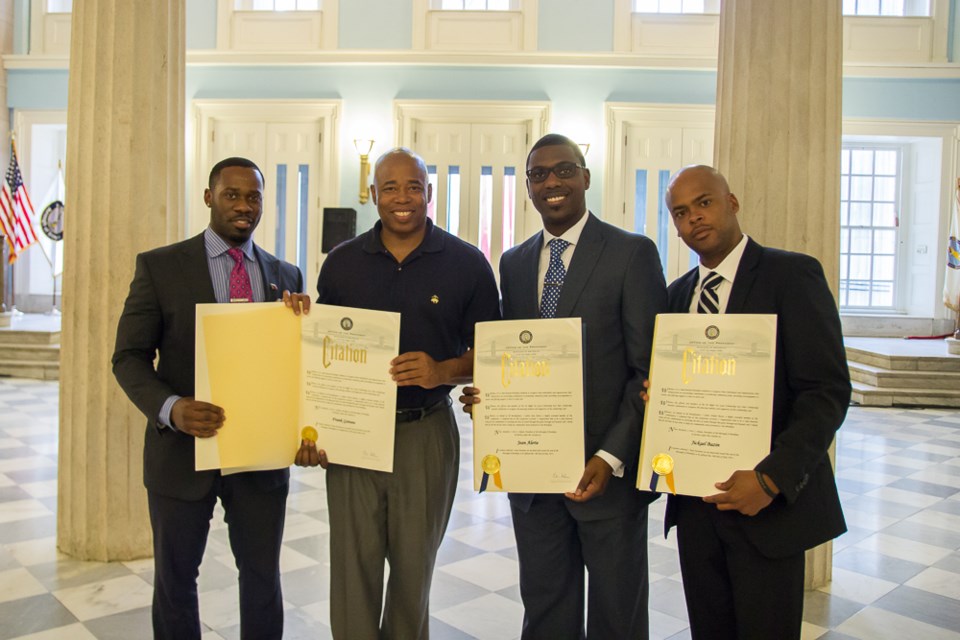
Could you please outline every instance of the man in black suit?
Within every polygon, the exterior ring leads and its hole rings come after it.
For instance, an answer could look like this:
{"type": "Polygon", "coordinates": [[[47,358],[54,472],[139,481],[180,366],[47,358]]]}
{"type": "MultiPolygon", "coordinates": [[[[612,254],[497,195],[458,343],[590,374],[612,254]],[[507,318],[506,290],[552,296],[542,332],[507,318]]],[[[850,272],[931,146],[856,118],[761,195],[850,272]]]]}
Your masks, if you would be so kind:
{"type": "MultiPolygon", "coordinates": [[[[281,638],[283,622],[279,559],[289,475],[288,470],[239,473],[224,476],[218,471],[194,471],[194,439],[212,437],[226,423],[223,408],[194,399],[195,307],[198,303],[273,301],[284,291],[302,292],[302,277],[297,267],[278,260],[255,245],[251,237],[260,219],[264,184],[261,171],[251,160],[233,157],[214,165],[203,199],[211,211],[209,228],[196,237],[137,255],[135,275],[118,325],[113,371],[122,388],[147,419],[144,453],[144,482],[147,489],[155,558],[153,625],[155,638],[181,640],[201,637],[196,582],[217,497],[224,507],[230,542],[239,572],[241,635],[245,638],[281,638]]],[[[296,293],[285,297],[294,305],[306,296],[296,293]]],[[[257,372],[249,371],[252,385],[257,372]]]]}
{"type": "Polygon", "coordinates": [[[666,527],[676,525],[682,574],[692,635],[695,640],[771,639],[786,640],[800,637],[803,601],[804,551],[837,536],[846,530],[830,460],[827,451],[845,417],[851,391],[837,308],[818,261],[806,255],[763,247],[741,233],[737,216],[739,204],[723,176],[711,167],[696,166],[683,169],[671,179],[665,200],[681,239],[700,256],[700,265],[669,285],[668,294],[671,313],[701,312],[777,314],[777,333],[771,452],[754,469],[739,470],[715,483],[718,493],[702,498],[669,496],[666,527]]]}
{"type": "MultiPolygon", "coordinates": [[[[647,374],[655,316],[666,309],[665,284],[656,246],[647,238],[626,232],[600,220],[587,210],[584,193],[590,187],[590,173],[578,145],[564,136],[550,134],[537,141],[527,157],[527,193],[541,217],[545,229],[502,255],[500,265],[504,320],[544,317],[544,301],[558,288],[555,317],[581,317],[584,328],[585,469],[577,486],[568,494],[509,494],[520,562],[520,589],[525,610],[522,637],[526,639],[584,638],[584,568],[589,574],[586,638],[648,638],[647,506],[656,496],[635,490],[642,410],[637,394],[647,374]],[[557,250],[566,274],[558,282],[547,274],[556,237],[562,241],[557,250]]],[[[461,399],[467,406],[479,400],[476,389],[469,388],[461,399]]]]}

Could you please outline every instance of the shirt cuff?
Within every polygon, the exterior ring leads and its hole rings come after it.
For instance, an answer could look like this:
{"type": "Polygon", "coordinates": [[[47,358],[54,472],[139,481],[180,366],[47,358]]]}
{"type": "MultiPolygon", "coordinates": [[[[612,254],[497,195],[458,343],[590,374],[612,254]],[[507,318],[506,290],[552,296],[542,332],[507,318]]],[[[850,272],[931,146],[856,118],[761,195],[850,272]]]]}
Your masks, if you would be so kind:
{"type": "Polygon", "coordinates": [[[622,478],[624,474],[624,464],[618,458],[603,450],[598,450],[595,454],[609,464],[613,470],[612,475],[619,478],[622,478]]]}
{"type": "Polygon", "coordinates": [[[181,398],[181,396],[175,395],[171,395],[166,399],[159,412],[159,424],[174,431],[179,431],[173,424],[171,418],[171,413],[173,405],[181,398]]]}

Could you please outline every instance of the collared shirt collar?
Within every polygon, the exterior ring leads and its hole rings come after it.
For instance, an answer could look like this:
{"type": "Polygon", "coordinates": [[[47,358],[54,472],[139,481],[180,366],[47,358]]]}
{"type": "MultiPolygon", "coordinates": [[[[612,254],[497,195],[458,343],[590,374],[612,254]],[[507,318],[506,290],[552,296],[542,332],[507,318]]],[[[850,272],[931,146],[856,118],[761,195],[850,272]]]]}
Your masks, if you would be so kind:
{"type": "Polygon", "coordinates": [[[543,236],[543,248],[546,248],[550,241],[558,237],[568,242],[572,245],[576,245],[590,214],[588,209],[577,223],[576,223],[560,236],[555,236],[549,232],[544,227],[543,236]]]}
{"type": "Polygon", "coordinates": [[[716,272],[722,276],[725,281],[732,284],[734,280],[748,240],[748,236],[744,233],[742,239],[725,258],[719,265],[711,269],[699,263],[699,277],[698,282],[702,283],[707,275],[712,272],[716,272]]]}
{"type": "MultiPolygon", "coordinates": [[[[204,232],[204,240],[205,250],[208,258],[213,258],[226,253],[232,246],[208,226],[204,232]]],[[[248,260],[255,260],[253,239],[251,237],[239,247],[248,260]]]]}
{"type": "MultiPolygon", "coordinates": [[[[411,257],[422,252],[437,252],[443,249],[444,241],[443,234],[435,232],[435,225],[431,219],[427,217],[425,231],[423,239],[420,244],[410,255],[411,257]]],[[[381,240],[382,222],[378,219],[375,224],[367,233],[367,237],[363,245],[363,251],[374,254],[388,251],[381,240]]]]}

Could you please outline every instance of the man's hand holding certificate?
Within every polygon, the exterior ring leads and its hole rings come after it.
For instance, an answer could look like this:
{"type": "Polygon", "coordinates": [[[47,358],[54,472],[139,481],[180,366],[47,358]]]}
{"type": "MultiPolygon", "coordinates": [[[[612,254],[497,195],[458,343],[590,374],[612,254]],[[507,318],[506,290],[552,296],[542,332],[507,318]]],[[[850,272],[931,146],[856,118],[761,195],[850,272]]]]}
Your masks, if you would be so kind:
{"type": "Polygon", "coordinates": [[[732,491],[743,478],[733,475],[739,471],[751,469],[770,452],[776,337],[776,315],[661,314],[657,316],[639,467],[638,489],[694,496],[710,496],[718,493],[718,483],[729,484],[720,491],[732,491]]]}

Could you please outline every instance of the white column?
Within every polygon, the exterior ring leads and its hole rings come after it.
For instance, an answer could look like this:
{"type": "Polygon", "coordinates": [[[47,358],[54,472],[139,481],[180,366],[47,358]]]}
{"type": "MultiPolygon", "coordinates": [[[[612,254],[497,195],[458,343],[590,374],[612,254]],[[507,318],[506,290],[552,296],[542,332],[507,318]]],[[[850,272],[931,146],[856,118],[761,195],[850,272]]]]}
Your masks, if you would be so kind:
{"type": "MultiPolygon", "coordinates": [[[[819,259],[836,296],[839,277],[839,204],[841,129],[842,23],[840,0],[773,1],[769,0],[723,0],[721,8],[714,164],[728,179],[741,204],[741,224],[746,233],[762,244],[808,253],[819,259]]],[[[829,582],[832,568],[832,544],[826,544],[807,553],[806,587],[813,588],[829,582]]]]}
{"type": "Polygon", "coordinates": [[[151,554],[151,535],[142,478],[142,453],[145,419],[130,403],[113,378],[110,364],[117,323],[132,277],[136,253],[177,239],[184,202],[184,0],[86,0],[74,3],[71,38],[66,175],[67,188],[63,292],[58,501],[58,548],[79,558],[104,561],[144,557],[151,554]]]}

